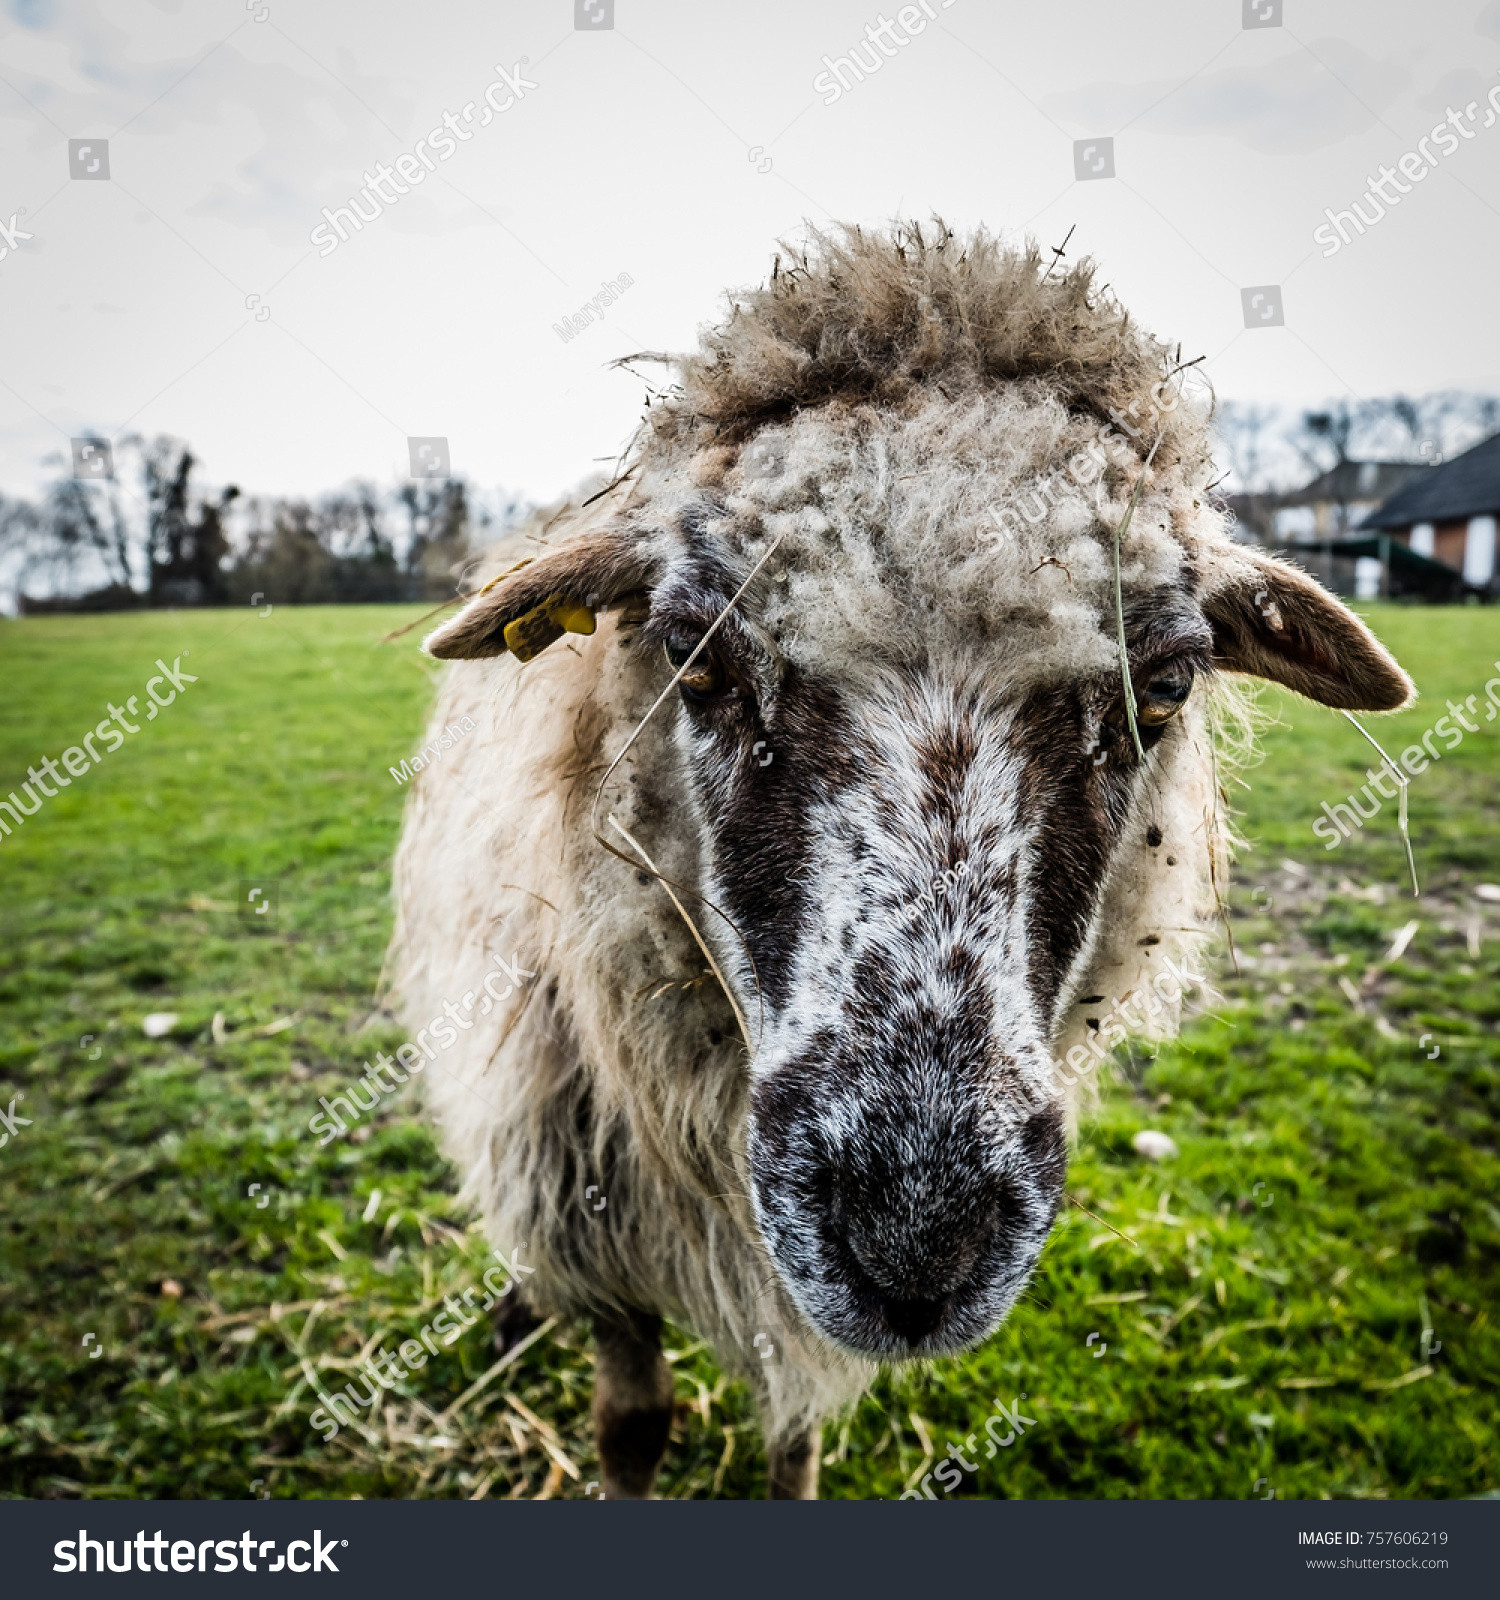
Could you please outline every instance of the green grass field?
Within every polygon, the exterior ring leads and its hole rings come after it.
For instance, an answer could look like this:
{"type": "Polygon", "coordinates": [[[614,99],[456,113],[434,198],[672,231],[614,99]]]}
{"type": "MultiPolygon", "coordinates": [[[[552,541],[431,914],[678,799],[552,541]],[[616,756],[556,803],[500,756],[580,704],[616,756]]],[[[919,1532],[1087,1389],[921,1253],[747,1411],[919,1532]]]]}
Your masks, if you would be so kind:
{"type": "MultiPolygon", "coordinates": [[[[0,623],[0,659],[11,696],[0,737],[0,791],[73,742],[178,655],[199,681],[0,843],[5,962],[0,989],[0,1107],[27,1119],[0,1148],[0,1495],[56,1497],[581,1497],[598,1474],[587,1423],[592,1374],[585,1330],[559,1326],[465,1399],[496,1359],[482,1321],[387,1400],[379,1425],[325,1442],[308,1421],[318,1388],[348,1382],[358,1356],[415,1335],[445,1294],[479,1282],[487,1254],[426,1129],[397,1098],[351,1142],[319,1147],[305,1129],[318,1101],[401,1036],[372,1006],[389,925],[389,864],[403,798],[386,769],[413,749],[432,683],[414,640],[377,642],[409,609],[277,609],[0,623]],[[274,912],[239,911],[246,886],[277,885],[274,912]],[[161,1038],[142,1032],[154,1012],[178,1018],[161,1038]]],[[[1027,1297],[1006,1327],[970,1357],[887,1377],[825,1436],[825,1497],[894,1497],[973,1433],[979,1466],[956,1493],[978,1497],[1442,1497],[1480,1494],[1500,1486],[1500,1166],[1496,1145],[1500,908],[1473,891],[1500,878],[1500,721],[1485,723],[1412,785],[1411,820],[1425,894],[1409,900],[1393,805],[1337,851],[1312,836],[1317,808],[1360,783],[1373,754],[1341,717],[1287,701],[1237,799],[1248,838],[1229,897],[1243,977],[1220,962],[1225,1001],[1151,1061],[1137,1052],[1081,1137],[1067,1208],[1027,1297]],[[1019,1396],[1033,1427],[986,1460],[984,1420],[1019,1396]],[[1131,1135],[1148,1126],[1172,1135],[1181,1155],[1157,1166],[1133,1153],[1131,1135]],[[1400,958],[1386,959],[1399,928],[1420,922],[1400,958]]],[[[745,1395],[685,1331],[670,1338],[680,1408],[660,1489],[668,1497],[759,1496],[764,1456],[745,1395]]],[[[1373,621],[1422,686],[1422,704],[1376,730],[1393,753],[1500,671],[1500,611],[1379,609],[1373,621]]]]}

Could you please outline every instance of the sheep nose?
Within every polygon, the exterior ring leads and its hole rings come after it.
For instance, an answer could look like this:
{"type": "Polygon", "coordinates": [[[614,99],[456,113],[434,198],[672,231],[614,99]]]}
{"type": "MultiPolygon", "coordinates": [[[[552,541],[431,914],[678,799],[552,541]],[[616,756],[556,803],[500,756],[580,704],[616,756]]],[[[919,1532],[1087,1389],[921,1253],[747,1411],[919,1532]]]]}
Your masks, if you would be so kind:
{"type": "Polygon", "coordinates": [[[1001,1208],[999,1194],[986,1193],[981,1201],[958,1216],[947,1206],[932,1206],[926,1215],[911,1216],[902,1208],[890,1210],[878,1187],[836,1172],[831,1179],[835,1199],[827,1221],[851,1259],[852,1275],[867,1310],[899,1343],[914,1349],[939,1329],[951,1308],[963,1302],[981,1262],[993,1246],[1001,1208]]]}
{"type": "Polygon", "coordinates": [[[774,1082],[759,1093],[748,1149],[759,1220],[777,1268],[800,1309],[821,1333],[854,1352],[897,1360],[965,1348],[984,1336],[1004,1314],[1033,1266],[1060,1199],[1065,1169],[1061,1118],[1052,1107],[996,1134],[984,1123],[987,1107],[897,1098],[888,1091],[875,1106],[846,1105],[836,1117],[814,1101],[822,1084],[815,1079],[783,1089],[774,1082]]]}
{"type": "Polygon", "coordinates": [[[969,1278],[995,1231],[991,1215],[967,1226],[955,1219],[936,1216],[930,1224],[913,1226],[906,1220],[867,1211],[848,1217],[842,1227],[843,1240],[866,1281],[884,1305],[900,1309],[895,1313],[914,1325],[932,1307],[940,1308],[929,1326],[935,1326],[942,1308],[969,1278]]]}
{"type": "Polygon", "coordinates": [[[914,1348],[939,1326],[948,1307],[951,1296],[942,1296],[935,1298],[884,1298],[880,1308],[886,1323],[896,1335],[914,1348]]]}

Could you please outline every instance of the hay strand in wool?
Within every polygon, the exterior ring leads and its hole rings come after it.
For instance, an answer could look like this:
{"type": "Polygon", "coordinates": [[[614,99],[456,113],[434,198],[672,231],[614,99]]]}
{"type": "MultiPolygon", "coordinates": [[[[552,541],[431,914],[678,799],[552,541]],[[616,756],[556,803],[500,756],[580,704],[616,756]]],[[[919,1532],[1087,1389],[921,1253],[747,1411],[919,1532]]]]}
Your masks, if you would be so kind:
{"type": "Polygon", "coordinates": [[[1139,760],[1144,763],[1145,751],[1139,735],[1135,710],[1135,697],[1131,678],[1124,622],[1121,565],[1121,546],[1138,504],[1146,476],[1163,436],[1159,432],[1137,478],[1127,509],[1115,535],[1114,544],[1114,581],[1118,643],[1123,691],[1129,727],[1139,760]]]}
{"type": "Polygon", "coordinates": [[[677,897],[668,879],[659,872],[648,853],[612,813],[608,819],[610,824],[638,854],[647,868],[663,886],[689,929],[729,1001],[745,1041],[747,1050],[753,1057],[754,1051],[745,1019],[711,951],[695,922],[677,897]]]}
{"type": "Polygon", "coordinates": [[[1409,780],[1388,754],[1351,712],[1343,709],[1342,714],[1377,751],[1387,769],[1398,784],[1398,828],[1403,840],[1412,884],[1413,898],[1420,896],[1417,872],[1409,833],[1408,798],[1409,780]]]}

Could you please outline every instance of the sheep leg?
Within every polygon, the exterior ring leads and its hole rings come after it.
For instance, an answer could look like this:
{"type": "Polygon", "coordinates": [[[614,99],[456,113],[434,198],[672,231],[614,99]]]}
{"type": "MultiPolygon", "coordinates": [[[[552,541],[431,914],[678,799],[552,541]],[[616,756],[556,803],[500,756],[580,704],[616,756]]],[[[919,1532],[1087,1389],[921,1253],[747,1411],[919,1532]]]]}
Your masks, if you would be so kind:
{"type": "Polygon", "coordinates": [[[498,1354],[506,1354],[528,1336],[539,1324],[540,1320],[523,1299],[516,1284],[513,1280],[495,1303],[491,1311],[494,1346],[498,1354]]]}
{"type": "Polygon", "coordinates": [[[821,1447],[821,1425],[815,1424],[808,1431],[771,1442],[768,1448],[768,1499],[816,1500],[821,1447]]]}
{"type": "Polygon", "coordinates": [[[660,1349],[661,1318],[643,1312],[594,1315],[596,1377],[593,1416],[606,1499],[650,1499],[658,1466],[665,1452],[673,1414],[673,1377],[660,1349]]]}

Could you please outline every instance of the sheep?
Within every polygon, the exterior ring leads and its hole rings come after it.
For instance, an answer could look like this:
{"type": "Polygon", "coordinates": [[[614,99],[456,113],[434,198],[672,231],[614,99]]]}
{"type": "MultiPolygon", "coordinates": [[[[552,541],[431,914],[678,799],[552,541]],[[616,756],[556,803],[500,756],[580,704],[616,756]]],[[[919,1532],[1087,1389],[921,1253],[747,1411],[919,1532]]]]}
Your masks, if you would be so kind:
{"type": "MultiPolygon", "coordinates": [[[[658,1341],[663,1317],[695,1330],[754,1391],[765,1428],[771,1497],[815,1498],[822,1419],[856,1399],[882,1364],[957,1354],[988,1337],[1015,1304],[1057,1215],[1099,999],[1142,992],[1209,938],[1227,845],[1215,751],[1234,725],[1235,682],[1258,676],[1332,707],[1381,711],[1407,704],[1412,684],[1360,620],[1296,568],[1232,541],[1210,495],[1209,398],[1094,280],[1094,271],[991,236],[904,226],[813,235],[676,363],[677,385],[654,400],[623,475],[589,500],[572,500],[495,558],[495,576],[425,643],[448,668],[431,726],[473,721],[477,730],[413,783],[398,853],[392,974],[408,1022],[449,1009],[463,1031],[424,1076],[430,1113],[494,1244],[532,1264],[511,1317],[589,1316],[596,1343],[595,1428],[606,1496],[649,1497],[669,1433],[673,1384],[658,1341]],[[500,1005],[478,997],[497,958],[534,974],[500,1005]]],[[[1170,1033],[1181,1005],[1158,1003],[1135,1023],[1170,1033]]]]}

